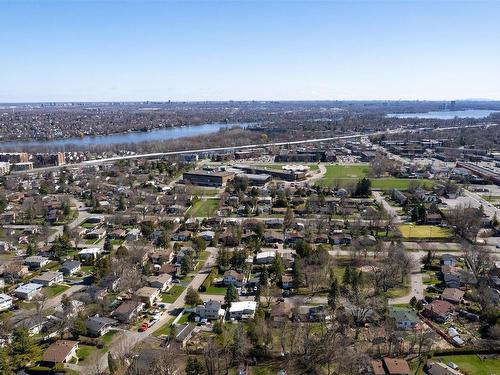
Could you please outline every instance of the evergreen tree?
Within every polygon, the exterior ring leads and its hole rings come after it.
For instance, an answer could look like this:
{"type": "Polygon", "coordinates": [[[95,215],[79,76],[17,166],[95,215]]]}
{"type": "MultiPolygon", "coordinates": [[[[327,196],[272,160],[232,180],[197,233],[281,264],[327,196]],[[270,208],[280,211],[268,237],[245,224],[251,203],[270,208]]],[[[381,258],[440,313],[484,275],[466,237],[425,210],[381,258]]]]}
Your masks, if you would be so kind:
{"type": "Polygon", "coordinates": [[[336,307],[340,293],[338,281],[336,277],[335,277],[331,285],[328,296],[328,305],[335,311],[336,307]]]}
{"type": "Polygon", "coordinates": [[[233,285],[231,285],[227,288],[226,293],[224,299],[225,304],[229,307],[230,307],[232,302],[235,302],[239,300],[239,297],[238,292],[235,286],[233,285]]]}
{"type": "Polygon", "coordinates": [[[39,359],[42,353],[42,348],[34,340],[29,334],[28,330],[25,328],[21,328],[14,330],[11,347],[11,353],[13,361],[14,368],[23,368],[39,359]]]}
{"type": "Polygon", "coordinates": [[[188,357],[186,367],[186,375],[198,375],[202,374],[204,370],[204,366],[202,362],[201,362],[195,357],[188,357]]]}

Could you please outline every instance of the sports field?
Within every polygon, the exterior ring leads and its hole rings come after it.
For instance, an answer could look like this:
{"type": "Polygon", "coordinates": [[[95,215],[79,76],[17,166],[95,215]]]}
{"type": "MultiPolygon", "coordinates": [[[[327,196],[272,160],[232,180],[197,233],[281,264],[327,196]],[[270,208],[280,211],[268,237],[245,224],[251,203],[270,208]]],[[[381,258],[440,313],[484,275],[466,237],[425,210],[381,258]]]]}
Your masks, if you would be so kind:
{"type": "MultiPolygon", "coordinates": [[[[355,184],[360,179],[364,177],[368,177],[369,171],[369,166],[358,164],[356,165],[330,165],[326,166],[327,170],[324,177],[317,182],[323,186],[335,186],[344,187],[355,184]]],[[[373,189],[387,190],[394,189],[407,190],[412,180],[413,181],[418,181],[428,185],[434,184],[431,180],[417,180],[387,177],[380,178],[370,178],[373,189]]]]}

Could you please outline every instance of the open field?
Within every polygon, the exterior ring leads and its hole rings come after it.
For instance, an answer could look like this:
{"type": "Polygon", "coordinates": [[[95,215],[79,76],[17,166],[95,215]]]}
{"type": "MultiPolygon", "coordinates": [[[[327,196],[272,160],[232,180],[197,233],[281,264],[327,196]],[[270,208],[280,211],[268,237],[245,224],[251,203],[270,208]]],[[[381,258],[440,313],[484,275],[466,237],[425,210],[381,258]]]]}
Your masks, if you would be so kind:
{"type": "Polygon", "coordinates": [[[446,363],[452,362],[458,365],[460,370],[468,374],[481,375],[500,375],[500,357],[495,358],[481,359],[478,355],[472,354],[470,355],[458,355],[438,357],[435,359],[442,359],[443,362],[446,363]]]}
{"type": "Polygon", "coordinates": [[[179,285],[175,285],[169,289],[167,292],[163,293],[160,295],[162,302],[167,303],[173,303],[178,298],[185,288],[179,285]]]}
{"type": "MultiPolygon", "coordinates": [[[[323,186],[337,186],[344,187],[355,184],[360,179],[364,177],[369,177],[369,165],[361,165],[330,165],[326,166],[327,170],[324,177],[317,182],[323,186]]],[[[417,181],[429,185],[434,183],[430,180],[422,180],[406,179],[390,177],[383,177],[379,178],[370,178],[372,184],[372,188],[376,189],[387,190],[394,189],[407,190],[412,181],[417,181]]]]}
{"type": "Polygon", "coordinates": [[[448,238],[452,236],[451,231],[447,228],[443,228],[438,226],[426,225],[413,225],[405,224],[399,226],[403,238],[420,238],[424,239],[426,238],[430,239],[441,238],[448,238]]]}
{"type": "Polygon", "coordinates": [[[192,217],[207,217],[213,215],[217,211],[219,204],[219,199],[208,199],[206,200],[200,200],[195,203],[189,211],[192,217]]]}

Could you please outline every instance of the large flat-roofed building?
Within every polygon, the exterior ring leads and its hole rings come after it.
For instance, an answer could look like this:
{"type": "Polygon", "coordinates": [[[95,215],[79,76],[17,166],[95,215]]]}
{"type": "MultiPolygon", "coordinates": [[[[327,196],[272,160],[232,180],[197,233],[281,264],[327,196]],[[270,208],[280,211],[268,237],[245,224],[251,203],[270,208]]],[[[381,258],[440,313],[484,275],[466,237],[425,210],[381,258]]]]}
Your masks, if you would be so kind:
{"type": "Polygon", "coordinates": [[[184,172],[183,177],[184,182],[196,185],[204,186],[219,187],[225,186],[227,182],[234,178],[235,174],[233,172],[221,171],[196,170],[191,172],[184,172]]]}

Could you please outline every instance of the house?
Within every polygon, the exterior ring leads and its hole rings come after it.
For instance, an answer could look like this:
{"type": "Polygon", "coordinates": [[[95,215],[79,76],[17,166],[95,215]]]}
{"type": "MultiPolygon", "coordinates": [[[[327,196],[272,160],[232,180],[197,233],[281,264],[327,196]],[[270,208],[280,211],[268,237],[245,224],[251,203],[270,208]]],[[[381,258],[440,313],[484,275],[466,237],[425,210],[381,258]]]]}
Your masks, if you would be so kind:
{"type": "Polygon", "coordinates": [[[265,251],[257,254],[256,257],[256,264],[269,264],[273,263],[273,262],[276,257],[276,251],[269,250],[271,251],[265,251]]]}
{"type": "Polygon", "coordinates": [[[458,288],[460,285],[460,275],[459,268],[453,266],[443,265],[441,268],[441,272],[443,279],[444,282],[447,287],[454,288],[458,288]]]}
{"type": "Polygon", "coordinates": [[[238,272],[234,270],[227,270],[229,271],[225,271],[223,278],[223,282],[225,286],[233,285],[237,287],[241,287],[243,280],[243,275],[238,272]]]}
{"type": "Polygon", "coordinates": [[[69,362],[72,358],[76,356],[76,352],[78,348],[78,341],[62,340],[58,340],[49,346],[45,351],[43,355],[43,362],[52,363],[54,364],[59,363],[65,363],[69,362]]]}
{"type": "Polygon", "coordinates": [[[126,236],[127,232],[123,229],[117,228],[110,233],[108,237],[111,239],[116,240],[124,239],[126,236]]]}
{"type": "Polygon", "coordinates": [[[139,298],[141,302],[143,302],[149,305],[153,305],[156,299],[159,295],[160,293],[160,289],[152,287],[142,287],[135,292],[135,295],[139,298]]]}
{"type": "Polygon", "coordinates": [[[395,324],[398,329],[414,329],[417,323],[417,318],[416,313],[413,309],[399,308],[392,307],[389,311],[389,317],[395,321],[395,324]]]}
{"type": "Polygon", "coordinates": [[[427,364],[427,373],[430,375],[462,375],[462,373],[441,362],[431,362],[427,364]]]}
{"type": "Polygon", "coordinates": [[[229,318],[238,320],[239,319],[250,319],[254,317],[256,310],[258,304],[254,301],[240,301],[238,302],[232,302],[229,311],[229,318]]]}
{"type": "Polygon", "coordinates": [[[180,343],[181,347],[184,347],[191,337],[193,332],[197,325],[193,324],[187,323],[183,324],[176,327],[177,331],[177,335],[175,337],[176,342],[180,343]]]}
{"type": "Polygon", "coordinates": [[[147,280],[149,284],[152,288],[156,288],[163,292],[167,290],[171,284],[172,278],[168,273],[164,273],[157,276],[151,276],[147,278],[147,280]]]}
{"type": "Polygon", "coordinates": [[[36,296],[42,287],[42,285],[41,284],[31,283],[27,283],[29,284],[22,285],[17,288],[14,292],[16,296],[17,297],[21,299],[29,301],[36,296]]]}
{"type": "Polygon", "coordinates": [[[210,242],[214,239],[215,233],[215,232],[207,230],[200,233],[199,236],[200,237],[204,240],[208,242],[210,242]]]}
{"type": "Polygon", "coordinates": [[[41,273],[41,274],[31,279],[32,284],[33,283],[40,284],[47,287],[51,286],[55,284],[60,283],[63,281],[63,273],[61,272],[53,271],[49,271],[47,272],[41,273]]]}
{"type": "Polygon", "coordinates": [[[174,241],[187,241],[191,239],[192,233],[189,231],[180,231],[176,233],[174,233],[172,234],[171,239],[174,241]]]}
{"type": "Polygon", "coordinates": [[[99,229],[94,229],[90,231],[86,234],[85,238],[90,239],[100,240],[106,237],[107,232],[106,231],[104,228],[97,228],[99,229]]]}
{"type": "Polygon", "coordinates": [[[99,216],[95,215],[88,218],[87,219],[85,222],[91,224],[102,224],[104,222],[104,218],[103,216],[99,216]]]}
{"type": "Polygon", "coordinates": [[[282,232],[274,231],[266,231],[264,234],[264,242],[267,244],[275,244],[280,243],[280,244],[284,242],[284,237],[282,232]]]}
{"type": "Polygon", "coordinates": [[[116,317],[121,323],[128,323],[135,319],[143,309],[144,303],[138,301],[128,300],[123,302],[113,311],[112,316],[116,317]]]}
{"type": "Polygon", "coordinates": [[[454,310],[454,306],[450,303],[446,301],[442,300],[434,300],[429,304],[424,307],[423,314],[427,317],[432,319],[439,323],[443,323],[447,321],[451,314],[454,310]]]}
{"type": "Polygon", "coordinates": [[[25,259],[24,262],[29,268],[30,269],[38,269],[43,267],[49,263],[49,259],[45,257],[39,256],[30,256],[25,259]]]}
{"type": "Polygon", "coordinates": [[[162,264],[159,270],[159,273],[162,274],[169,274],[173,276],[174,276],[177,274],[179,266],[172,264],[162,264]]]}
{"type": "Polygon", "coordinates": [[[62,265],[59,270],[66,276],[70,276],[80,271],[81,267],[81,263],[78,261],[67,261],[62,264],[62,265]]]}
{"type": "Polygon", "coordinates": [[[464,296],[465,292],[457,288],[445,288],[442,293],[441,295],[441,299],[449,302],[456,303],[458,303],[457,304],[461,302],[464,296]]]}
{"type": "Polygon", "coordinates": [[[225,311],[220,307],[222,306],[221,302],[212,300],[208,300],[202,305],[198,305],[195,310],[195,313],[202,319],[213,320],[217,320],[224,316],[225,311]]]}
{"type": "Polygon", "coordinates": [[[13,298],[11,296],[1,293],[0,296],[0,312],[3,311],[9,310],[12,305],[13,298]]]}
{"type": "Polygon", "coordinates": [[[140,229],[136,228],[132,228],[134,229],[130,229],[127,233],[126,238],[127,241],[138,241],[141,235],[141,233],[140,229]]]}
{"type": "Polygon", "coordinates": [[[272,322],[273,327],[282,327],[288,322],[292,315],[291,308],[290,304],[286,302],[278,302],[271,306],[270,318],[272,322]]]}
{"type": "Polygon", "coordinates": [[[411,373],[410,367],[405,359],[395,358],[387,358],[387,357],[380,360],[376,360],[372,361],[373,374],[378,375],[410,375],[411,373]]]}
{"type": "Polygon", "coordinates": [[[91,262],[96,259],[101,254],[102,250],[101,248],[85,248],[78,252],[78,256],[82,261],[87,262],[91,262]]]}
{"type": "Polygon", "coordinates": [[[441,265],[455,267],[457,262],[456,256],[455,256],[451,254],[442,254],[441,257],[441,262],[440,260],[441,265]]]}
{"type": "Polygon", "coordinates": [[[293,277],[288,275],[283,275],[281,281],[281,285],[282,289],[292,289],[294,284],[293,281],[293,277]]]}
{"type": "Polygon", "coordinates": [[[85,322],[87,330],[87,333],[91,336],[95,337],[99,337],[104,335],[111,330],[112,326],[116,324],[116,320],[105,317],[101,317],[97,316],[89,317],[85,322]]]}

